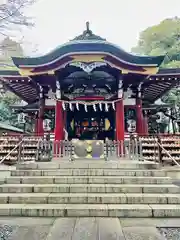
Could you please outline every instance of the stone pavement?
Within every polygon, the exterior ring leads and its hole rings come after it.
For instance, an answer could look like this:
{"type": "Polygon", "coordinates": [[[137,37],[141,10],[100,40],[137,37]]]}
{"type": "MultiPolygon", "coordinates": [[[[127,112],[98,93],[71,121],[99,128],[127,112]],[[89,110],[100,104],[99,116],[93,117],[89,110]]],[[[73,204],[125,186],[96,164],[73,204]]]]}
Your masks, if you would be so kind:
{"type": "Polygon", "coordinates": [[[64,240],[162,240],[164,239],[160,234],[156,228],[157,227],[147,227],[145,228],[133,226],[127,227],[122,227],[119,218],[63,218],[56,220],[47,237],[47,240],[55,240],[59,239],[64,240]]]}
{"type": "Polygon", "coordinates": [[[6,238],[9,240],[60,240],[58,239],[65,240],[166,240],[159,232],[157,228],[160,227],[166,228],[169,227],[180,227],[180,219],[175,218],[171,219],[165,218],[167,219],[147,218],[134,218],[121,219],[115,218],[13,218],[8,217],[6,218],[0,218],[0,226],[4,225],[9,226],[15,226],[15,229],[10,237],[6,238]]]}

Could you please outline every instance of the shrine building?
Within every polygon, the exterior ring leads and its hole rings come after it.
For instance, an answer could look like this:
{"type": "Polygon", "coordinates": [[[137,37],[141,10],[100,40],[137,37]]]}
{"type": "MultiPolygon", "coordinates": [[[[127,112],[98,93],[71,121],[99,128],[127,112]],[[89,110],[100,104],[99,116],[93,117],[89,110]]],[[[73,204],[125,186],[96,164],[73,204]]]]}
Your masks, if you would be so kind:
{"type": "Polygon", "coordinates": [[[18,70],[4,71],[0,71],[0,80],[6,88],[14,93],[28,104],[19,110],[24,112],[35,118],[34,134],[38,136],[46,135],[47,133],[54,134],[55,140],[64,140],[65,138],[86,140],[97,139],[103,140],[107,139],[116,140],[123,140],[128,134],[148,135],[148,122],[146,110],[144,110],[172,88],[179,85],[180,71],[177,69],[164,69],[160,67],[163,61],[165,56],[141,56],[132,54],[127,52],[103,38],[94,34],[90,29],[87,22],[87,27],[83,34],[58,47],[49,53],[43,56],[30,58],[14,57],[12,59],[18,70]]]}

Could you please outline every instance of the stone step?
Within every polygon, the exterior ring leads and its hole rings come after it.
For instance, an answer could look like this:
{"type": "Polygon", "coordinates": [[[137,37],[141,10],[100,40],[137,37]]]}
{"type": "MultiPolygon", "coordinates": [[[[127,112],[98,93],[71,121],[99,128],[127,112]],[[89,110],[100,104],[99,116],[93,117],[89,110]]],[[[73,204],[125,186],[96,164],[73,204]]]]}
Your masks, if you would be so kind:
{"type": "Polygon", "coordinates": [[[37,193],[180,193],[180,189],[179,187],[172,184],[160,184],[162,185],[154,184],[3,184],[1,185],[0,186],[0,193],[30,193],[34,192],[37,193]]]}
{"type": "Polygon", "coordinates": [[[6,204],[4,203],[15,204],[180,204],[180,194],[164,194],[134,193],[126,193],[128,194],[120,193],[0,193],[0,204],[6,204]]]}
{"type": "Polygon", "coordinates": [[[15,170],[11,171],[11,175],[14,176],[103,176],[101,175],[108,176],[145,176],[162,177],[166,176],[166,173],[164,171],[160,170],[152,169],[154,170],[141,170],[135,169],[137,170],[108,169],[59,169],[55,170],[15,170]]]}
{"type": "Polygon", "coordinates": [[[17,177],[10,177],[6,179],[5,178],[5,183],[10,184],[20,184],[18,183],[27,184],[67,184],[65,183],[74,184],[88,184],[86,183],[99,184],[171,184],[172,182],[171,178],[165,177],[150,177],[142,176],[144,177],[132,176],[40,176],[32,177],[28,176],[20,177],[15,176],[17,177]]]}
{"type": "Polygon", "coordinates": [[[154,169],[159,168],[159,164],[157,163],[145,161],[144,162],[136,161],[131,160],[131,161],[105,161],[99,161],[101,160],[93,161],[85,161],[87,160],[82,161],[74,160],[76,161],[71,161],[43,162],[38,163],[36,162],[26,163],[22,163],[17,166],[18,169],[66,169],[75,169],[73,168],[80,169],[128,169],[154,169]]]}
{"type": "Polygon", "coordinates": [[[37,217],[122,217],[142,217],[140,218],[159,217],[163,218],[166,217],[180,217],[180,205],[154,204],[147,205],[145,204],[86,204],[0,204],[0,216],[14,216],[37,217]]]}

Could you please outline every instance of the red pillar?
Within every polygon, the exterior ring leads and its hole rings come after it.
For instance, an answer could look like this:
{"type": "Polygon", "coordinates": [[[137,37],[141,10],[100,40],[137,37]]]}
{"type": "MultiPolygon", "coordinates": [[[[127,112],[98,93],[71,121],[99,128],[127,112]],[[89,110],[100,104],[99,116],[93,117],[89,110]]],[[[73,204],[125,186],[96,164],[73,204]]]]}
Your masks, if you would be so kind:
{"type": "Polygon", "coordinates": [[[124,110],[123,99],[120,99],[116,104],[116,137],[117,141],[123,140],[124,142],[124,124],[125,126],[124,121],[124,110]]]}
{"type": "Polygon", "coordinates": [[[64,139],[63,135],[64,137],[63,130],[64,126],[63,111],[62,105],[61,101],[56,101],[55,116],[55,140],[58,141],[62,140],[64,139]]]}
{"type": "Polygon", "coordinates": [[[54,151],[54,157],[62,157],[63,155],[63,149],[61,141],[62,140],[64,139],[64,133],[63,129],[64,127],[64,120],[63,113],[62,102],[57,100],[56,102],[55,113],[55,134],[54,151]]]}
{"type": "Polygon", "coordinates": [[[138,98],[136,100],[136,113],[137,119],[136,126],[136,130],[138,134],[139,135],[143,135],[143,124],[144,126],[143,122],[143,118],[142,105],[142,100],[138,98]]]}
{"type": "Polygon", "coordinates": [[[123,99],[120,99],[116,104],[116,139],[119,143],[119,145],[117,146],[119,146],[117,150],[118,150],[118,156],[123,156],[124,154],[124,133],[125,129],[123,128],[125,128],[124,119],[124,108],[123,99]]]}

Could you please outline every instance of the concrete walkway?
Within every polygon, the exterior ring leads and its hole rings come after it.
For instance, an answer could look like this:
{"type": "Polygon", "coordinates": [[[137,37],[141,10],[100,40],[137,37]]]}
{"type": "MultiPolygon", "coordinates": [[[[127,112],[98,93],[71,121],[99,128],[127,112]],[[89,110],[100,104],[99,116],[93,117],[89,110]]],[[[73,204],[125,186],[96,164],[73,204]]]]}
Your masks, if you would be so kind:
{"type": "Polygon", "coordinates": [[[133,226],[127,227],[121,227],[120,220],[117,218],[75,218],[77,219],[69,218],[64,219],[57,219],[55,222],[48,235],[47,240],[59,240],[57,239],[66,240],[142,240],[163,240],[163,238],[155,227],[147,227],[145,228],[133,226]]]}
{"type": "Polygon", "coordinates": [[[59,240],[59,239],[64,240],[165,240],[163,236],[159,232],[156,227],[180,227],[180,219],[136,219],[100,218],[34,218],[0,218],[0,228],[3,226],[8,226],[15,227],[11,235],[8,240],[59,240]]]}

